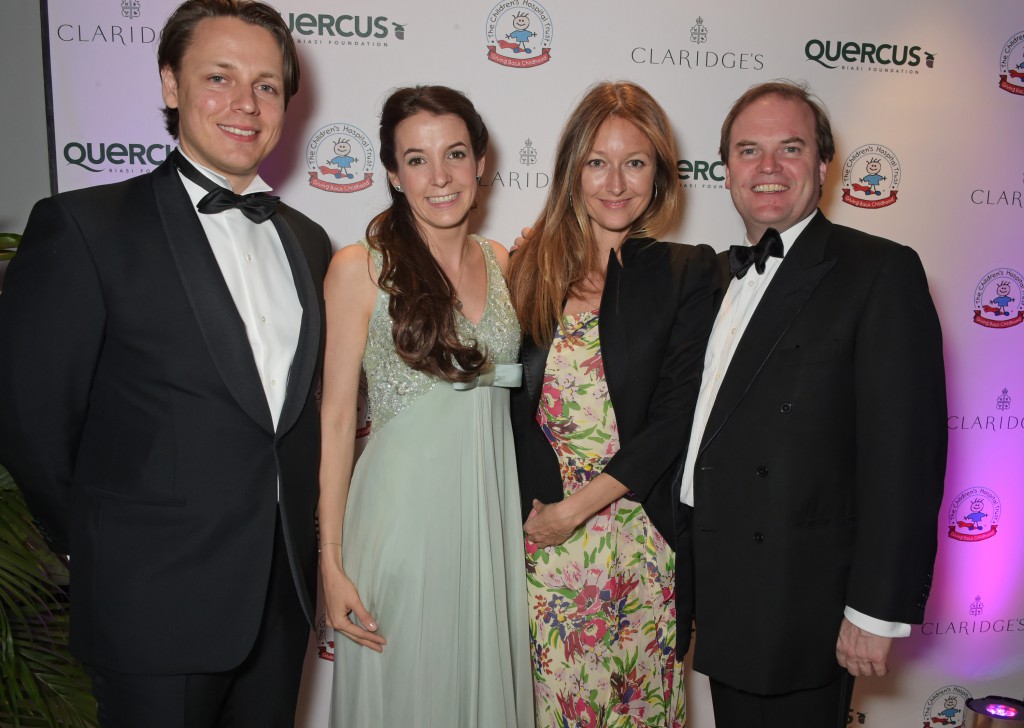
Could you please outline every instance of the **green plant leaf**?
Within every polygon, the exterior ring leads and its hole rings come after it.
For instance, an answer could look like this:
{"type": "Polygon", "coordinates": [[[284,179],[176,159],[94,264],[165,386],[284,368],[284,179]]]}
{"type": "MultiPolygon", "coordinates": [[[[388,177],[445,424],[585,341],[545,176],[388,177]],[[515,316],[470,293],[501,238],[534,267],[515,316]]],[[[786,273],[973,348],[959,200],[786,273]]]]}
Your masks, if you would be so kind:
{"type": "MultiPolygon", "coordinates": [[[[68,623],[67,570],[63,561],[43,546],[44,540],[33,525],[31,516],[7,471],[0,467],[0,658],[0,725],[15,728],[92,728],[96,726],[96,706],[90,690],[90,681],[82,666],[67,653],[68,623]]],[[[6,235],[0,238],[0,244],[5,244],[6,235]]]]}

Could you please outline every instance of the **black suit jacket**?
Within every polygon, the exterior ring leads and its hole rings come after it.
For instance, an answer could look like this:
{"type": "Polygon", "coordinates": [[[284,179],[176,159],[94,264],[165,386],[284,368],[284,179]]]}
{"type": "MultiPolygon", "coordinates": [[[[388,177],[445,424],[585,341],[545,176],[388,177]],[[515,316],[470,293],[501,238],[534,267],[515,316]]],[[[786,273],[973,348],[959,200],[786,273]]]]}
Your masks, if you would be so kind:
{"type": "MultiPolygon", "coordinates": [[[[759,694],[775,694],[824,684],[839,674],[834,652],[845,605],[883,621],[920,623],[930,586],[946,460],[946,400],[940,328],[919,258],[910,248],[831,223],[818,213],[788,251],[749,323],[725,375],[704,432],[694,471],[695,504],[691,543],[696,603],[696,669],[739,689],[759,694]]],[[[681,594],[680,619],[684,619],[692,594],[681,594]]],[[[688,569],[685,554],[678,563],[688,569]]]]}
{"type": "MultiPolygon", "coordinates": [[[[622,264],[611,254],[600,309],[601,349],[609,391],[619,430],[620,448],[603,470],[634,491],[653,522],[670,544],[674,542],[679,467],[693,415],[706,346],[720,292],[713,249],[706,245],[694,246],[661,242],[650,239],[628,239],[621,248],[622,264]]],[[[524,385],[512,393],[511,408],[524,520],[535,498],[547,503],[563,499],[563,487],[556,455],[536,420],[550,342],[540,345],[528,338],[523,345],[524,385]]]]}
{"type": "Polygon", "coordinates": [[[18,254],[9,267],[0,306],[0,459],[12,474],[55,549],[71,554],[72,652],[83,661],[114,670],[146,674],[214,672],[235,668],[248,653],[257,633],[267,589],[280,485],[280,512],[297,593],[308,617],[314,611],[316,554],[314,516],[318,492],[319,428],[316,395],[320,378],[323,331],[322,283],[331,253],[324,229],[285,205],[272,220],[282,239],[303,312],[299,338],[276,433],[245,330],[201,225],[175,168],[168,161],[149,174],[121,183],[66,193],[39,202],[32,213],[18,254]]]}

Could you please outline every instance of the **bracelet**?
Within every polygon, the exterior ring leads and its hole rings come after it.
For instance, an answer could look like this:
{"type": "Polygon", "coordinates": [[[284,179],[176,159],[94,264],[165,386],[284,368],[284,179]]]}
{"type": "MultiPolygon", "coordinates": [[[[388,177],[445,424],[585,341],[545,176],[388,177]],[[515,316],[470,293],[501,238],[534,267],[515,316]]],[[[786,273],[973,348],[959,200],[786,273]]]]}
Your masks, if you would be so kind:
{"type": "Polygon", "coordinates": [[[324,546],[335,545],[339,547],[340,548],[342,544],[341,543],[333,542],[323,542],[325,543],[321,543],[318,547],[318,553],[322,552],[322,547],[324,546]]]}

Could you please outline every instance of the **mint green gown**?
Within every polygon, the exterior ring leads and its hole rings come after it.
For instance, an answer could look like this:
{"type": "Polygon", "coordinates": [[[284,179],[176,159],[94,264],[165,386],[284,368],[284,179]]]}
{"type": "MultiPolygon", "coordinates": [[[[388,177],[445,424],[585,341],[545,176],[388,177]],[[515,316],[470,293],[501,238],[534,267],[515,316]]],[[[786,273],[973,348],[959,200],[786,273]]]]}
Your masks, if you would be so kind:
{"type": "MultiPolygon", "coordinates": [[[[496,366],[469,387],[454,385],[409,368],[394,351],[387,295],[380,291],[370,323],[363,366],[368,378],[372,427],[369,443],[355,466],[344,521],[343,556],[345,569],[388,643],[381,655],[335,632],[334,677],[330,725],[334,728],[523,728],[534,726],[526,587],[518,484],[509,415],[509,387],[518,385],[522,373],[517,362],[520,333],[501,271],[488,242],[478,238],[488,269],[488,294],[483,316],[477,325],[458,315],[458,333],[464,341],[476,339],[496,366]]],[[[375,266],[380,271],[381,254],[370,250],[375,266]]]]}

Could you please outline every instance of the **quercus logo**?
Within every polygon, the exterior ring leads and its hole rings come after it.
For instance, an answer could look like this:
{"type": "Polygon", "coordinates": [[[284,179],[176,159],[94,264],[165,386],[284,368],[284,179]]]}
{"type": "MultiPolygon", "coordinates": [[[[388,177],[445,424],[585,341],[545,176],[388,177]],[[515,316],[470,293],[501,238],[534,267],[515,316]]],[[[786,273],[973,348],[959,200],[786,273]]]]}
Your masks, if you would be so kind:
{"type": "Polygon", "coordinates": [[[923,64],[927,68],[934,68],[935,54],[924,50],[919,45],[895,44],[832,40],[810,39],[805,43],[804,52],[806,58],[828,69],[861,70],[866,66],[874,66],[893,71],[900,69],[916,69],[923,64]]]}
{"type": "Polygon", "coordinates": [[[156,143],[88,142],[70,141],[63,147],[63,158],[69,165],[73,165],[94,173],[109,171],[125,171],[140,166],[156,166],[162,163],[172,150],[172,145],[165,143],[156,143]]]}
{"type": "Polygon", "coordinates": [[[330,37],[347,38],[378,39],[393,38],[397,40],[405,40],[405,24],[393,21],[385,16],[339,14],[341,15],[302,13],[288,13],[287,20],[289,30],[302,36],[316,35],[330,37]]]}

